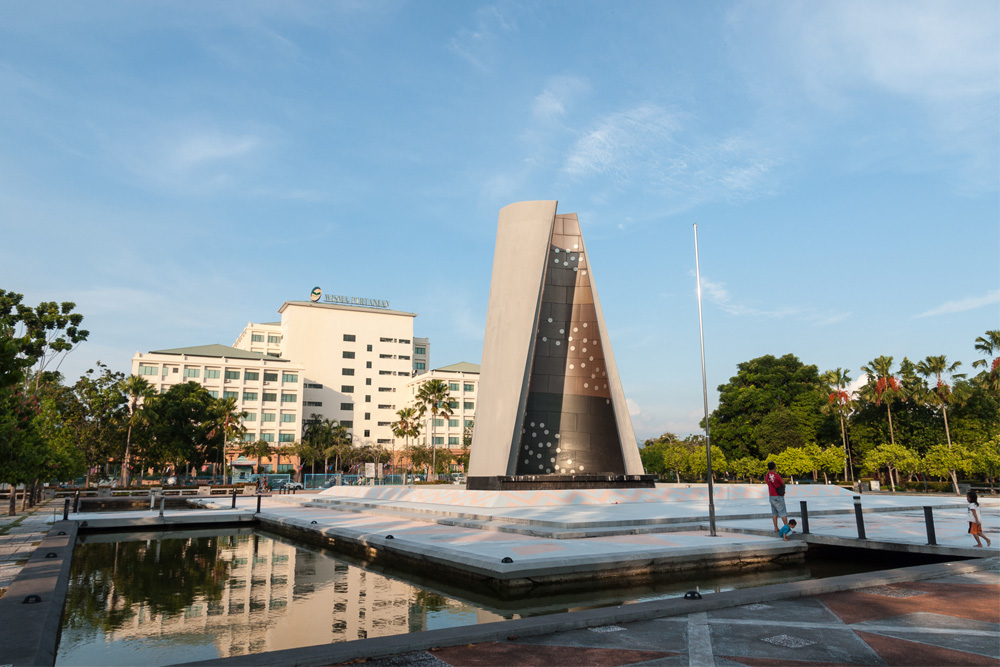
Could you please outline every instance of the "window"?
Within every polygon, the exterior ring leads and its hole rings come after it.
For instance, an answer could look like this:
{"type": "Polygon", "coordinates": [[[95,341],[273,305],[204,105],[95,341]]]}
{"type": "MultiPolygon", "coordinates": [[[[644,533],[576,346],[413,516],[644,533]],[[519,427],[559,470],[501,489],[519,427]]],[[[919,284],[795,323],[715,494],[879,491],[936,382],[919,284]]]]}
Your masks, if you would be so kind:
{"type": "Polygon", "coordinates": [[[344,334],[343,336],[343,340],[347,342],[353,342],[356,340],[356,336],[352,334],[344,334]]]}
{"type": "Polygon", "coordinates": [[[384,387],[379,387],[378,390],[380,392],[394,392],[396,388],[384,387]]]}
{"type": "Polygon", "coordinates": [[[295,421],[295,415],[291,413],[283,413],[281,416],[281,422],[286,423],[291,423],[295,421]]]}
{"type": "Polygon", "coordinates": [[[381,359],[390,359],[394,358],[394,355],[388,354],[380,354],[379,357],[381,359]]]}
{"type": "Polygon", "coordinates": [[[238,392],[225,391],[223,395],[224,400],[225,399],[238,399],[239,395],[238,392]]]}
{"type": "Polygon", "coordinates": [[[475,385],[466,383],[463,388],[465,392],[474,392],[475,388],[475,385]]]}
{"type": "Polygon", "coordinates": [[[390,439],[378,439],[377,442],[379,444],[391,444],[393,441],[390,439]]]}
{"type": "Polygon", "coordinates": [[[470,428],[474,426],[474,420],[468,420],[468,419],[464,421],[464,427],[466,428],[470,428]]]}
{"type": "Polygon", "coordinates": [[[342,357],[346,359],[354,359],[355,357],[355,352],[351,351],[343,351],[342,353],[342,357]]]}
{"type": "Polygon", "coordinates": [[[282,383],[298,383],[298,377],[296,373],[282,373],[282,383]]]}
{"type": "Polygon", "coordinates": [[[367,350],[368,352],[372,352],[373,350],[373,346],[370,344],[367,345],[367,350]]]}
{"type": "Polygon", "coordinates": [[[281,398],[281,403],[297,402],[297,395],[288,393],[282,393],[281,398]]]}
{"type": "Polygon", "coordinates": [[[340,409],[344,411],[353,411],[353,404],[351,403],[341,403],[340,405],[340,409]]]}
{"type": "Polygon", "coordinates": [[[349,376],[353,376],[355,373],[353,368],[343,368],[342,371],[342,375],[349,376]]]}
{"type": "Polygon", "coordinates": [[[410,356],[408,355],[398,355],[398,359],[403,360],[410,360],[410,356]]]}
{"type": "Polygon", "coordinates": [[[448,444],[451,446],[455,446],[459,445],[459,438],[456,436],[449,436],[448,439],[448,444]]]}
{"type": "Polygon", "coordinates": [[[366,363],[366,368],[371,369],[372,367],[372,363],[373,362],[369,361],[367,362],[366,363]]]}
{"type": "Polygon", "coordinates": [[[250,371],[248,370],[244,372],[244,381],[256,381],[260,379],[260,374],[256,371],[250,371]]]}
{"type": "Polygon", "coordinates": [[[277,399],[277,394],[272,392],[263,392],[263,402],[275,402],[277,399]]]}
{"type": "Polygon", "coordinates": [[[264,381],[271,382],[277,381],[277,373],[268,372],[264,371],[264,381]]]}
{"type": "Polygon", "coordinates": [[[240,370],[225,370],[225,379],[230,380],[238,380],[240,377],[240,370]]]}
{"type": "Polygon", "coordinates": [[[459,425],[459,420],[457,419],[449,419],[448,423],[449,427],[458,427],[459,425]]]}
{"type": "Polygon", "coordinates": [[[465,410],[474,410],[474,402],[471,402],[467,401],[465,402],[464,402],[463,406],[465,410]]]}
{"type": "Polygon", "coordinates": [[[433,437],[433,444],[436,445],[443,445],[444,443],[444,437],[442,436],[437,436],[433,437]]]}
{"type": "Polygon", "coordinates": [[[448,387],[450,392],[451,391],[458,391],[459,389],[459,384],[454,382],[449,382],[448,387]]]}
{"type": "Polygon", "coordinates": [[[171,369],[171,370],[173,374],[177,374],[179,369],[176,367],[175,367],[171,369]]]}
{"type": "Polygon", "coordinates": [[[340,420],[340,424],[344,426],[346,428],[353,428],[353,421],[351,420],[340,420]]]}
{"type": "Polygon", "coordinates": [[[205,379],[216,379],[220,378],[220,369],[205,369],[205,373],[204,375],[205,379]]]}
{"type": "Polygon", "coordinates": [[[365,395],[365,401],[366,403],[370,403],[371,401],[371,396],[369,395],[365,395]]]}
{"type": "Polygon", "coordinates": [[[251,342],[260,343],[264,342],[264,335],[262,334],[252,334],[251,338],[251,342]]]}
{"type": "MultiPolygon", "coordinates": [[[[256,433],[251,431],[246,431],[242,436],[242,442],[253,442],[258,439],[256,433]]],[[[245,564],[245,559],[236,559],[239,560],[243,560],[245,564]]]]}
{"type": "Polygon", "coordinates": [[[387,427],[391,426],[391,422],[383,421],[378,422],[378,427],[387,427]]]}
{"type": "Polygon", "coordinates": [[[341,392],[344,393],[353,393],[354,391],[354,386],[352,385],[342,385],[341,388],[341,392]]]}
{"type": "Polygon", "coordinates": [[[247,413],[243,420],[245,422],[256,422],[257,420],[257,414],[255,413],[247,413]]]}
{"type": "Polygon", "coordinates": [[[390,404],[379,404],[377,409],[389,409],[391,410],[395,408],[395,406],[390,404]]]}
{"type": "Polygon", "coordinates": [[[382,337],[380,337],[380,342],[396,342],[394,338],[382,337]]]}
{"type": "Polygon", "coordinates": [[[425,347],[414,347],[414,354],[421,355],[425,355],[426,353],[425,347]]]}
{"type": "Polygon", "coordinates": [[[245,402],[250,402],[257,401],[258,397],[258,393],[256,392],[244,391],[242,400],[245,402]]]}
{"type": "Polygon", "coordinates": [[[214,398],[218,398],[219,393],[218,390],[208,390],[209,394],[214,398]]]}
{"type": "Polygon", "coordinates": [[[322,401],[305,401],[303,406],[310,407],[322,407],[323,404],[322,401]]]}
{"type": "Polygon", "coordinates": [[[279,442],[294,442],[294,433],[279,433],[279,442]]]}
{"type": "Polygon", "coordinates": [[[262,440],[269,443],[274,442],[274,434],[272,433],[262,433],[261,436],[261,440],[262,440]]]}
{"type": "Polygon", "coordinates": [[[273,344],[277,344],[281,342],[282,338],[280,335],[268,335],[268,343],[273,344]]]}
{"type": "Polygon", "coordinates": [[[371,378],[366,378],[365,382],[366,386],[370,386],[371,384],[371,378]]]}
{"type": "Polygon", "coordinates": [[[378,375],[390,376],[394,373],[392,371],[384,370],[380,370],[378,375]]]}
{"type": "Polygon", "coordinates": [[[415,370],[424,370],[427,368],[426,367],[425,363],[421,362],[415,362],[414,365],[415,370]]]}
{"type": "Polygon", "coordinates": [[[304,382],[304,388],[311,389],[322,389],[324,385],[317,383],[304,382]]]}
{"type": "Polygon", "coordinates": [[[200,378],[200,368],[193,368],[185,367],[183,375],[186,378],[200,378]]]}
{"type": "Polygon", "coordinates": [[[444,420],[440,418],[436,418],[432,421],[434,421],[434,426],[436,427],[443,426],[444,424],[444,420]]]}
{"type": "Polygon", "coordinates": [[[275,422],[276,418],[275,413],[266,413],[266,412],[262,414],[262,422],[275,422]]]}
{"type": "Polygon", "coordinates": [[[407,345],[411,343],[411,340],[409,339],[400,339],[397,341],[401,344],[407,344],[407,345]]]}
{"type": "Polygon", "coordinates": [[[367,412],[365,413],[364,414],[364,419],[366,420],[370,420],[371,418],[371,413],[367,412]]]}
{"type": "Polygon", "coordinates": [[[152,366],[139,365],[139,376],[146,375],[153,376],[157,375],[158,371],[157,367],[152,366]]]}
{"type": "Polygon", "coordinates": [[[458,401],[448,401],[448,405],[450,409],[454,410],[458,409],[459,403],[458,401]]]}

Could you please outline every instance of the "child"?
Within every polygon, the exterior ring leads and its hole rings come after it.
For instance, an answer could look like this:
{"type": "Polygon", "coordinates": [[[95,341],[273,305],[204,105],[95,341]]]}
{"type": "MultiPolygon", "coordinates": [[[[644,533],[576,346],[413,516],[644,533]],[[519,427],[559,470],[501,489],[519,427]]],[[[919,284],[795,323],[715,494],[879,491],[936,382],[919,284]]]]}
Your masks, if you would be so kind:
{"type": "Polygon", "coordinates": [[[991,546],[991,542],[982,531],[981,511],[978,502],[978,497],[975,491],[969,491],[967,495],[969,528],[968,532],[973,535],[976,541],[976,547],[982,547],[980,537],[986,541],[987,546],[991,546]]]}
{"type": "Polygon", "coordinates": [[[797,524],[796,519],[792,519],[778,531],[779,536],[781,536],[785,541],[789,541],[789,534],[791,534],[792,530],[797,524]]]}

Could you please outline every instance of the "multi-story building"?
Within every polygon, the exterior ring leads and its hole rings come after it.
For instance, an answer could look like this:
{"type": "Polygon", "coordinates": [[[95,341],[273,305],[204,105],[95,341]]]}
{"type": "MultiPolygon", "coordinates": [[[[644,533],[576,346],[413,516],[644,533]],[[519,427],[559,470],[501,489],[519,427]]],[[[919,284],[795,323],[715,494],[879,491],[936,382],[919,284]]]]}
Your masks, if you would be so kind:
{"type": "Polygon", "coordinates": [[[304,382],[304,367],[300,364],[264,354],[216,344],[136,353],[132,361],[132,374],[146,378],[157,391],[164,393],[173,385],[186,382],[195,382],[205,387],[214,398],[235,398],[237,410],[245,411],[246,441],[263,440],[277,446],[290,446],[302,437],[302,401],[304,382]]]}
{"type": "Polygon", "coordinates": [[[431,380],[440,380],[448,386],[450,399],[449,404],[452,414],[448,419],[435,418],[427,411],[420,440],[423,444],[428,446],[433,443],[435,447],[447,447],[455,456],[462,453],[463,439],[466,429],[473,426],[477,397],[480,369],[479,365],[467,362],[461,362],[433,370],[407,381],[405,394],[406,398],[405,407],[415,407],[417,403],[417,394],[424,383],[431,380]]]}
{"type": "Polygon", "coordinates": [[[261,323],[257,324],[248,322],[233,347],[277,357],[281,357],[281,322],[261,323]]]}

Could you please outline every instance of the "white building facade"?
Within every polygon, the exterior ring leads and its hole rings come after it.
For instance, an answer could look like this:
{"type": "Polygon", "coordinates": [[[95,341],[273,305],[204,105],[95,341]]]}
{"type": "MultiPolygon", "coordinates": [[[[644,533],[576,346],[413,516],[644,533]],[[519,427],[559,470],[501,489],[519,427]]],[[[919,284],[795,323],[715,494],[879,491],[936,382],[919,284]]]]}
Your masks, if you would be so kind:
{"type": "Polygon", "coordinates": [[[425,382],[432,380],[440,380],[447,385],[450,397],[449,406],[452,412],[449,419],[440,418],[434,419],[430,413],[426,413],[419,442],[427,446],[433,443],[435,447],[451,449],[454,454],[461,453],[465,430],[473,426],[477,402],[480,365],[466,362],[462,362],[432,370],[409,380],[406,385],[404,407],[417,407],[416,396],[425,382]]]}

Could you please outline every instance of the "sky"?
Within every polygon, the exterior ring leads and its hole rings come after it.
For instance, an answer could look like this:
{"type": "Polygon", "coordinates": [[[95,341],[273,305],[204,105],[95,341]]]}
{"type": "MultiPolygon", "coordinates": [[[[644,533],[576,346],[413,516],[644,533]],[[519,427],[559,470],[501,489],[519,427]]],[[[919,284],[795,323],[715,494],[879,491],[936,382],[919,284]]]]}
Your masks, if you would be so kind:
{"type": "Polygon", "coordinates": [[[557,200],[560,213],[577,212],[637,437],[697,433],[703,409],[694,231],[697,223],[710,410],[739,363],[767,354],[792,354],[821,371],[842,367],[861,379],[860,366],[880,355],[916,360],[943,354],[970,371],[976,337],[1000,326],[1000,3],[990,1],[821,2],[476,2],[461,0],[282,2],[4,1],[0,9],[0,288],[26,295],[25,302],[74,301],[91,336],[59,368],[71,382],[98,361],[127,374],[135,352],[214,343],[232,345],[246,323],[275,321],[285,300],[306,300],[310,291],[389,300],[391,309],[417,313],[414,335],[431,339],[431,367],[481,359],[498,211],[517,200],[557,200]]]}

